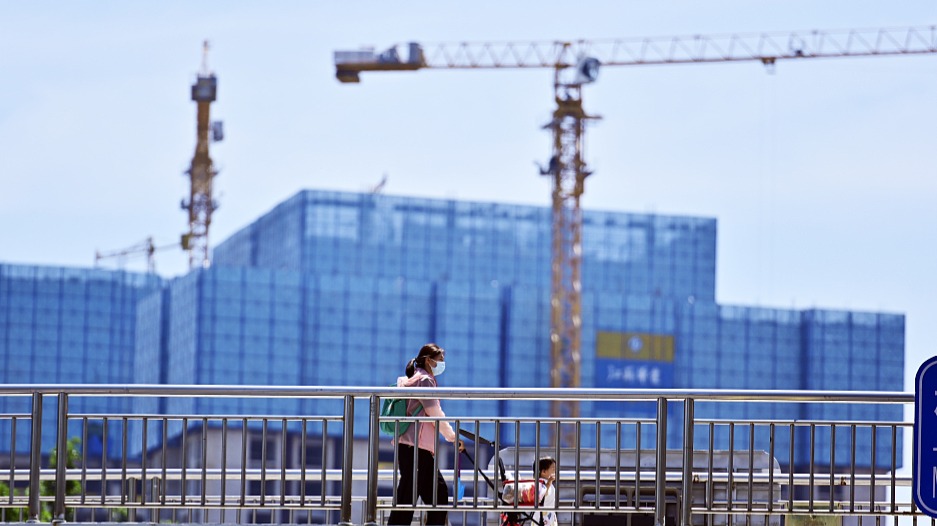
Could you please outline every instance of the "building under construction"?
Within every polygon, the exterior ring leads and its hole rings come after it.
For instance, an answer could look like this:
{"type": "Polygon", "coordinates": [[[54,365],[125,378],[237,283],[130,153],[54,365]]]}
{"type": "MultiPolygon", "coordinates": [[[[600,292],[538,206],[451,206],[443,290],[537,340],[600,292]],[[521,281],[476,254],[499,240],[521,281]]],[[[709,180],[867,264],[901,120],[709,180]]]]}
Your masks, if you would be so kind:
{"type": "MultiPolygon", "coordinates": [[[[136,383],[301,385],[385,385],[393,382],[423,343],[434,340],[447,349],[448,368],[441,385],[487,387],[549,387],[550,208],[304,190],[218,245],[211,269],[197,269],[183,277],[132,294],[133,305],[107,310],[130,319],[108,330],[107,316],[94,323],[133,344],[134,361],[110,362],[136,383]]],[[[903,315],[816,309],[798,310],[719,305],[715,299],[716,221],[712,219],[594,211],[584,214],[584,271],[583,383],[586,387],[739,389],[902,390],[904,374],[904,319],[903,315]]],[[[109,348],[76,338],[69,324],[57,325],[50,313],[92,309],[56,292],[76,289],[70,280],[82,279],[81,294],[94,294],[110,271],[67,271],[0,266],[0,332],[3,357],[29,347],[36,367],[4,369],[2,382],[84,383],[92,380],[90,368],[43,369],[39,363],[57,363],[57,348],[74,348],[90,364],[109,348]]],[[[770,404],[750,416],[731,403],[711,407],[697,417],[862,420],[901,419],[893,407],[833,405],[821,409],[799,404],[770,404]]],[[[163,406],[139,407],[144,412],[318,414],[317,402],[274,399],[257,402],[227,398],[200,402],[174,397],[163,406]]],[[[546,402],[451,402],[445,407],[450,414],[494,415],[551,414],[546,402]]],[[[583,408],[584,417],[652,415],[655,408],[639,403],[583,408]]],[[[778,461],[788,463],[787,445],[778,443],[778,461]]],[[[873,441],[862,439],[858,456],[864,458],[873,441]]],[[[357,415],[366,430],[367,413],[357,415]]]]}

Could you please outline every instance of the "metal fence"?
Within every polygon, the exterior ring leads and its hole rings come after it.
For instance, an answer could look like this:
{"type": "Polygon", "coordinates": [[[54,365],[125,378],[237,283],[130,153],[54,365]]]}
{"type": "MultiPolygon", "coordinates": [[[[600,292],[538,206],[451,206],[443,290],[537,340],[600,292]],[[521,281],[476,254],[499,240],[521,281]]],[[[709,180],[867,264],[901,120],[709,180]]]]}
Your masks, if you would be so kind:
{"type": "MultiPolygon", "coordinates": [[[[458,497],[437,492],[420,504],[404,504],[396,499],[398,453],[388,436],[379,432],[382,399],[413,397],[414,390],[397,388],[9,385],[0,387],[0,401],[29,398],[31,411],[0,414],[0,433],[8,434],[8,464],[0,473],[0,517],[5,522],[48,520],[55,522],[145,521],[149,522],[370,524],[385,523],[389,510],[414,510],[418,520],[430,510],[446,510],[450,524],[499,524],[501,514],[541,510],[555,512],[561,524],[592,526],[607,525],[779,526],[798,517],[832,516],[837,522],[880,523],[919,515],[910,498],[911,475],[899,475],[902,433],[913,425],[905,421],[714,418],[717,406],[732,403],[740,414],[755,415],[768,404],[877,405],[904,406],[913,403],[913,394],[856,392],[551,389],[435,389],[432,396],[445,400],[500,400],[509,415],[451,414],[446,418],[462,437],[479,436],[462,456],[438,437],[434,463],[458,497]],[[337,413],[315,415],[103,413],[69,412],[69,401],[87,397],[285,398],[333,400],[337,413]],[[557,498],[552,506],[526,507],[502,498],[502,490],[534,476],[532,463],[545,455],[557,460],[557,498]],[[621,417],[555,418],[524,413],[530,402],[542,403],[560,399],[621,408],[621,417]],[[56,426],[43,430],[42,406],[50,399],[56,400],[56,426]],[[629,405],[654,408],[649,415],[627,417],[629,405]],[[55,435],[55,452],[42,450],[42,436],[55,435]],[[576,443],[559,444],[560,431],[572,430],[576,443]],[[367,419],[355,418],[356,402],[368,410],[367,419]],[[99,446],[90,446],[93,436],[104,437],[99,446]]],[[[422,417],[396,419],[430,421],[439,419],[422,417]]]]}

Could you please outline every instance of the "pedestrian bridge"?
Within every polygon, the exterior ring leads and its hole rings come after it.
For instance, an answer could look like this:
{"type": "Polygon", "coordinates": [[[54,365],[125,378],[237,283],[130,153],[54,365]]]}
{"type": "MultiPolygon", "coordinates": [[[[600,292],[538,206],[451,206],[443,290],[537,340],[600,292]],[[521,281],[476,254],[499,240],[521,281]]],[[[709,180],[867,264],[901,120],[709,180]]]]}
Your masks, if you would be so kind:
{"type": "Polygon", "coordinates": [[[413,396],[415,390],[392,388],[217,386],[9,385],[0,387],[0,463],[0,505],[3,522],[130,522],[308,524],[384,524],[390,509],[414,509],[416,522],[429,510],[446,509],[450,525],[499,525],[501,513],[533,510],[503,501],[498,494],[511,482],[531,477],[534,460],[547,455],[557,459],[558,500],[552,507],[563,526],[666,526],[897,525],[901,517],[916,523],[920,515],[910,498],[911,475],[900,475],[904,436],[911,432],[912,422],[832,417],[854,414],[879,414],[867,408],[912,406],[912,393],[788,391],[553,389],[435,389],[450,422],[467,444],[463,455],[438,437],[436,464],[448,482],[450,498],[435,492],[431,501],[408,505],[395,502],[396,454],[388,435],[379,432],[381,400],[413,396]],[[317,409],[309,414],[277,414],[270,411],[225,412],[222,407],[276,407],[276,400],[293,400],[317,409]],[[200,402],[242,400],[249,405],[189,404],[205,410],[173,414],[166,401],[176,399],[200,402]],[[583,415],[547,416],[551,401],[578,401],[583,415]],[[123,413],[86,411],[116,398],[134,409],[123,413]],[[799,419],[805,407],[828,409],[831,419],[799,419]]]}

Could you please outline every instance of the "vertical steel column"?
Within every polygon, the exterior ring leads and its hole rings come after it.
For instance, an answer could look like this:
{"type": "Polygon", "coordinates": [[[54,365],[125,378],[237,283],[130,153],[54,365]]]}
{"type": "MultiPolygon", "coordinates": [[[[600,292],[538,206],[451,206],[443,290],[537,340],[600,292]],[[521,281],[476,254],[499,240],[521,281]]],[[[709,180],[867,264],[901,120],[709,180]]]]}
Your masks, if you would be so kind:
{"type": "Polygon", "coordinates": [[[339,526],[352,526],[352,500],[354,432],[354,397],[347,394],[344,398],[344,411],[343,418],[344,422],[342,481],[341,480],[342,488],[339,526]]]}
{"type": "MultiPolygon", "coordinates": [[[[563,83],[560,78],[563,68],[557,68],[555,75],[555,101],[557,105],[552,121],[544,127],[553,133],[553,151],[548,166],[541,170],[541,174],[553,178],[552,201],[551,307],[550,339],[552,364],[551,385],[556,388],[579,387],[581,383],[581,331],[582,327],[581,304],[582,217],[580,201],[584,188],[584,180],[590,174],[583,159],[582,144],[586,120],[597,118],[584,113],[581,100],[582,84],[563,83]]],[[[579,400],[554,400],[551,404],[553,418],[579,418],[579,400]]],[[[575,447],[578,439],[572,432],[571,425],[561,426],[559,440],[563,445],[575,447]]]]}
{"type": "Polygon", "coordinates": [[[667,444],[666,440],[667,432],[667,400],[664,398],[659,398],[657,412],[657,433],[655,477],[655,526],[665,526],[666,498],[665,494],[666,488],[666,464],[667,444]]]}
{"type": "Polygon", "coordinates": [[[684,441],[682,487],[682,526],[690,526],[692,523],[692,500],[693,470],[694,445],[695,403],[692,398],[686,398],[684,405],[684,441]]]}
{"type": "Polygon", "coordinates": [[[377,526],[378,474],[379,437],[380,435],[379,421],[380,413],[380,397],[373,394],[370,398],[369,454],[368,477],[368,484],[365,519],[365,526],[377,526]]]}
{"type": "Polygon", "coordinates": [[[52,524],[65,522],[65,495],[67,486],[66,475],[66,470],[68,457],[67,444],[68,440],[67,433],[68,399],[68,395],[62,391],[58,395],[57,422],[55,494],[52,524]]]}
{"type": "Polygon", "coordinates": [[[197,103],[197,137],[196,150],[187,173],[190,179],[190,197],[182,203],[182,209],[188,211],[188,232],[182,236],[182,248],[188,252],[190,269],[208,267],[210,262],[208,237],[212,214],[218,206],[212,195],[213,178],[218,174],[209,153],[209,132],[211,131],[210,106],[216,99],[217,79],[207,66],[208,41],[204,42],[202,68],[191,91],[191,99],[197,103]]]}
{"type": "Polygon", "coordinates": [[[30,447],[30,466],[29,485],[28,508],[28,517],[27,522],[33,523],[39,522],[40,512],[40,484],[41,450],[42,406],[42,393],[34,392],[32,396],[31,428],[30,447]]]}

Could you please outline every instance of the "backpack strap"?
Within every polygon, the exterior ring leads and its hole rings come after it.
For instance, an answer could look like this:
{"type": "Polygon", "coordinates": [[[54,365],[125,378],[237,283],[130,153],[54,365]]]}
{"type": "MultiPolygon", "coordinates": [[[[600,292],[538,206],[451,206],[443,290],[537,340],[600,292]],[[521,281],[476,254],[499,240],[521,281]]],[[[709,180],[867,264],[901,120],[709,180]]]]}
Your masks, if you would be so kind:
{"type": "MultiPolygon", "coordinates": [[[[411,423],[416,427],[414,445],[414,451],[418,450],[420,441],[420,435],[422,431],[422,425],[420,421],[415,421],[411,423]]],[[[421,402],[418,402],[415,408],[415,410],[412,414],[408,413],[408,416],[413,417],[417,416],[421,411],[424,411],[424,408],[421,402]]]]}

